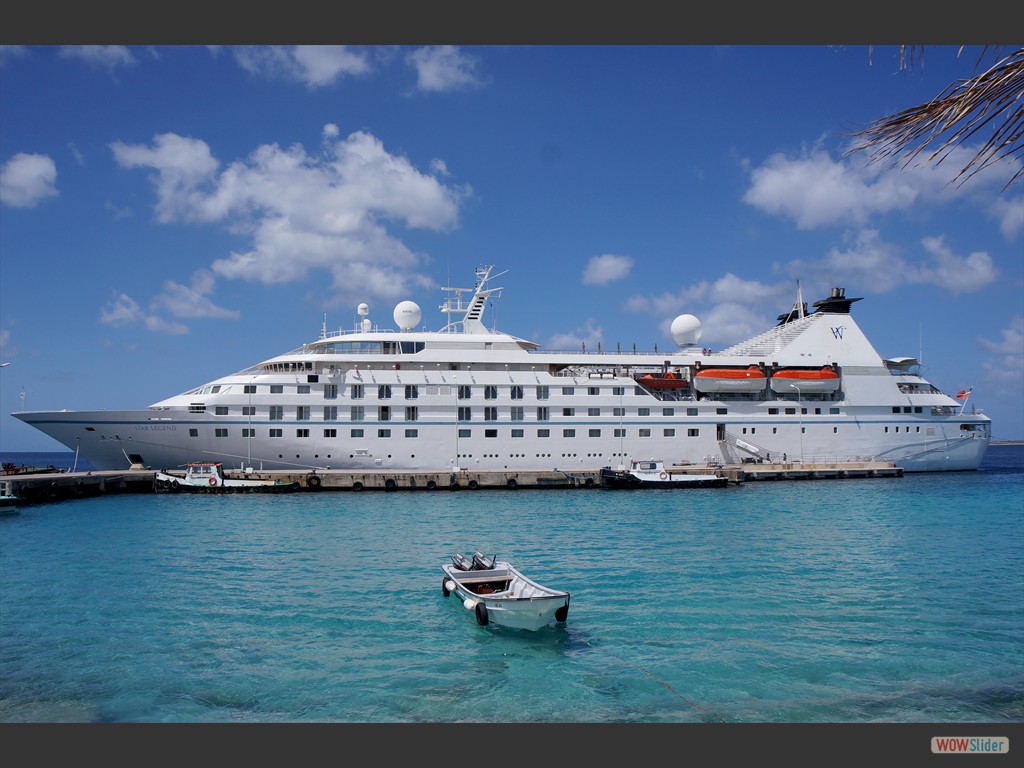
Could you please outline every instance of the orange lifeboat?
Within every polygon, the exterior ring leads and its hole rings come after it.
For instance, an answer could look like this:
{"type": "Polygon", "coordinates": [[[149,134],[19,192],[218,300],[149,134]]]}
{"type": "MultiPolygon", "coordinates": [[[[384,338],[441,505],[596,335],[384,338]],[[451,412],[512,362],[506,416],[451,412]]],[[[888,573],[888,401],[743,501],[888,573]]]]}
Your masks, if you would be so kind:
{"type": "Polygon", "coordinates": [[[767,379],[766,374],[756,366],[752,365],[746,369],[716,368],[702,369],[695,374],[694,385],[698,391],[703,393],[736,392],[751,393],[763,390],[767,379]]]}
{"type": "Polygon", "coordinates": [[[682,389],[687,388],[691,385],[688,380],[682,378],[673,372],[670,371],[662,374],[655,374],[647,373],[636,378],[637,383],[645,387],[652,389],[682,389]]]}
{"type": "Polygon", "coordinates": [[[777,393],[792,394],[796,391],[803,393],[812,393],[833,392],[839,389],[840,383],[840,375],[830,366],[824,366],[820,369],[785,369],[775,372],[771,378],[771,389],[777,393]]]}

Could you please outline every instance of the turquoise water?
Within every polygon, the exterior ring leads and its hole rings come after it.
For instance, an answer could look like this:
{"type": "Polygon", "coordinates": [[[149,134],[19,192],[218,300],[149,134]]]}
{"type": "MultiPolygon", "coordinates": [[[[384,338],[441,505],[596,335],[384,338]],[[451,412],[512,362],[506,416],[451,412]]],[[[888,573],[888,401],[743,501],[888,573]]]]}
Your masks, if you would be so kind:
{"type": "MultiPolygon", "coordinates": [[[[269,723],[445,723],[478,722],[641,723],[1024,723],[1024,446],[993,446],[981,471],[896,478],[765,482],[727,488],[679,491],[527,490],[212,496],[115,496],[33,505],[0,520],[0,722],[269,723]],[[472,614],[441,592],[441,566],[452,552],[479,549],[508,559],[537,581],[572,592],[568,622],[533,633],[476,624],[472,614]]],[[[3,456],[3,460],[70,466],[73,455],[3,456]]]]}

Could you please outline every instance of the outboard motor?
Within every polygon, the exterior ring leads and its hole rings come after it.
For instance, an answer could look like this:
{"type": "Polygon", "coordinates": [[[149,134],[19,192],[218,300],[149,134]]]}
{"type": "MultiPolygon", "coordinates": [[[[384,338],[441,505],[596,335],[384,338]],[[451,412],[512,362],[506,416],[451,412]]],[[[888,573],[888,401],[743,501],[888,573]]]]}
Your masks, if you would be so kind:
{"type": "Polygon", "coordinates": [[[452,562],[456,569],[463,571],[469,571],[473,569],[474,563],[467,557],[460,553],[455,553],[451,558],[452,562]]]}
{"type": "Polygon", "coordinates": [[[491,556],[489,559],[479,551],[478,551],[473,554],[472,562],[474,570],[489,570],[494,568],[496,556],[491,556]]]}

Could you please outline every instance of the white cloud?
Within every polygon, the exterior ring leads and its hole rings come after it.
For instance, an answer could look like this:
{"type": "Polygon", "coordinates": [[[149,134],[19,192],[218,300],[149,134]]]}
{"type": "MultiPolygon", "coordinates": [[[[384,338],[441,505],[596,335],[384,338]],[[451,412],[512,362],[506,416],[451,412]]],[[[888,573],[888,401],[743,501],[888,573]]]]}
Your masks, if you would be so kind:
{"type": "Polygon", "coordinates": [[[25,208],[32,208],[42,200],[59,194],[55,186],[57,171],[54,161],[48,155],[17,153],[0,168],[0,203],[14,207],[25,208]]]}
{"type": "Polygon", "coordinates": [[[1014,315],[1008,326],[1001,331],[1001,341],[992,341],[985,339],[979,339],[980,344],[996,358],[984,364],[986,379],[1006,386],[1006,392],[1020,398],[1020,383],[1024,377],[1024,316],[1014,315]]]}
{"type": "Polygon", "coordinates": [[[992,201],[990,210],[992,215],[999,223],[1001,233],[1007,241],[1019,236],[1024,232],[1024,201],[1019,197],[1011,199],[999,199],[992,201]]]}
{"type": "Polygon", "coordinates": [[[583,326],[567,333],[556,334],[550,337],[545,347],[549,351],[561,350],[566,351],[581,351],[585,347],[589,351],[596,351],[603,338],[603,330],[598,327],[594,327],[592,319],[588,319],[583,326]]]}
{"type": "Polygon", "coordinates": [[[146,314],[135,300],[123,293],[116,293],[114,299],[106,304],[101,310],[99,322],[118,327],[136,327],[151,331],[179,335],[188,333],[188,328],[180,323],[169,322],[153,314],[146,314]]]}
{"type": "Polygon", "coordinates": [[[590,258],[586,266],[582,278],[583,285],[603,285],[623,279],[629,274],[634,262],[631,257],[611,254],[604,254],[590,258]]]}
{"type": "Polygon", "coordinates": [[[770,284],[742,279],[730,272],[713,282],[703,281],[682,287],[677,292],[666,292],[656,295],[636,295],[627,300],[624,307],[627,311],[647,314],[660,319],[660,329],[665,337],[671,337],[670,328],[672,320],[680,314],[687,313],[697,316],[705,330],[704,340],[726,345],[753,336],[773,324],[782,307],[795,300],[795,284],[778,283],[770,284]]]}
{"type": "Polygon", "coordinates": [[[407,60],[417,71],[417,90],[428,92],[445,92],[482,85],[482,81],[476,73],[478,60],[461,52],[458,47],[447,45],[420,48],[407,54],[407,60]]]}
{"type": "Polygon", "coordinates": [[[0,332],[0,358],[2,358],[1,362],[7,362],[9,357],[15,356],[17,350],[11,343],[10,331],[7,329],[2,329],[0,332]]]}
{"type": "Polygon", "coordinates": [[[239,311],[226,309],[215,305],[207,296],[212,292],[215,282],[215,277],[209,270],[201,269],[194,273],[191,286],[185,286],[169,280],[164,281],[164,291],[154,299],[151,305],[153,309],[165,309],[173,315],[182,318],[222,318],[237,319],[240,315],[239,311]]]}
{"type": "Polygon", "coordinates": [[[957,200],[967,200],[987,216],[999,222],[1004,236],[1009,240],[1024,230],[1024,210],[1013,190],[1003,191],[1006,181],[1021,163],[1015,159],[994,163],[959,184],[950,183],[955,170],[967,165],[977,148],[960,146],[952,149],[937,163],[924,161],[925,154],[908,167],[895,169],[863,159],[834,160],[825,150],[811,149],[792,155],[775,153],[759,166],[750,170],[751,183],[742,200],[769,214],[791,219],[800,230],[809,230],[834,226],[865,225],[877,216],[895,211],[909,211],[922,204],[937,206],[957,200]]]}
{"type": "Polygon", "coordinates": [[[343,76],[366,74],[370,69],[366,55],[356,52],[345,46],[310,45],[289,47],[281,46],[240,46],[232,49],[236,62],[245,70],[255,75],[286,78],[303,83],[311,88],[331,85],[343,76]]]}
{"type": "Polygon", "coordinates": [[[29,50],[27,46],[21,45],[0,45],[0,63],[10,62],[18,58],[22,58],[29,55],[29,50]]]}
{"type": "Polygon", "coordinates": [[[221,276],[275,283],[301,280],[310,269],[326,269],[333,275],[335,288],[346,293],[357,283],[391,299],[406,292],[412,284],[428,287],[432,284],[413,270],[420,260],[391,230],[403,227],[444,231],[457,226],[460,201],[472,190],[445,186],[433,176],[416,169],[406,157],[389,153],[377,138],[363,131],[332,142],[336,130],[328,123],[323,132],[325,151],[309,156],[300,144],[284,149],[275,144],[260,146],[246,158],[223,168],[204,141],[170,134],[158,135],[150,146],[113,143],[114,156],[123,167],[153,169],[152,181],[157,192],[156,209],[161,221],[213,222],[249,238],[251,247],[212,262],[212,271],[221,276]]]}
{"type": "Polygon", "coordinates": [[[121,45],[81,45],[77,46],[62,46],[60,50],[60,57],[78,59],[93,65],[99,66],[112,71],[119,67],[132,65],[136,64],[136,58],[128,47],[121,45]]]}
{"type": "Polygon", "coordinates": [[[768,213],[792,219],[799,229],[806,230],[838,224],[863,224],[875,213],[910,208],[919,193],[918,188],[904,177],[892,173],[876,180],[868,170],[834,160],[824,151],[817,150],[793,159],[781,153],[773,154],[765,163],[751,171],[751,185],[743,197],[744,201],[768,213]]]}
{"type": "Polygon", "coordinates": [[[167,133],[155,136],[153,146],[129,145],[117,141],[110,145],[117,163],[124,168],[149,167],[158,172],[153,178],[158,197],[156,208],[159,220],[166,223],[180,217],[209,221],[211,217],[203,203],[206,199],[200,188],[205,184],[212,183],[219,164],[203,141],[167,133]]]}
{"type": "Polygon", "coordinates": [[[919,259],[907,258],[896,245],[883,240],[876,229],[864,229],[852,234],[847,249],[833,248],[820,260],[793,260],[784,265],[784,270],[795,277],[828,285],[855,284],[876,293],[886,293],[907,284],[934,285],[953,295],[977,291],[996,280],[997,271],[991,257],[986,252],[974,252],[966,256],[958,256],[945,243],[943,237],[924,237],[921,242],[923,254],[919,259]]]}

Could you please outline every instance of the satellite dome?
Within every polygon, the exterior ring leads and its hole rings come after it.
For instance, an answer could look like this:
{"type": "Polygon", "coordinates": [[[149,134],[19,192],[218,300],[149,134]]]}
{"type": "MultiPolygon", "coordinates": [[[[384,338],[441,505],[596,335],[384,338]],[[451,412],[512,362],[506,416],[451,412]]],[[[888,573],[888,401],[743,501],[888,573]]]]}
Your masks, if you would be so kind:
{"type": "Polygon", "coordinates": [[[422,318],[422,312],[419,306],[415,302],[409,301],[401,301],[395,308],[393,317],[396,323],[401,331],[412,331],[420,322],[422,318]]]}
{"type": "Polygon", "coordinates": [[[365,317],[369,313],[369,309],[368,304],[364,303],[360,303],[357,308],[357,313],[361,316],[365,317]]]}
{"type": "Polygon", "coordinates": [[[698,318],[690,314],[684,314],[677,317],[672,321],[670,330],[673,337],[677,344],[681,347],[694,344],[700,339],[702,332],[702,326],[698,318]]]}

